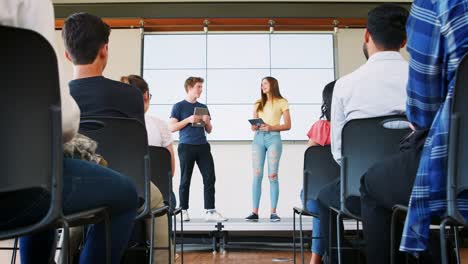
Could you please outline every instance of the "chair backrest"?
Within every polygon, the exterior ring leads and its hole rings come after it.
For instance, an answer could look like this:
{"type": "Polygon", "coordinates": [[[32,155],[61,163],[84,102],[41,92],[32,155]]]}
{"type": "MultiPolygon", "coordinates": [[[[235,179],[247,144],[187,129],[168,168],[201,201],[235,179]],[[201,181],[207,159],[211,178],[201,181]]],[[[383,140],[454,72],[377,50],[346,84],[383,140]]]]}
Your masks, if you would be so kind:
{"type": "Polygon", "coordinates": [[[165,202],[170,205],[176,201],[171,201],[172,185],[172,172],[171,155],[167,148],[162,147],[150,146],[149,149],[150,161],[151,181],[158,187],[162,194],[165,202]]]}
{"type": "Polygon", "coordinates": [[[140,198],[145,200],[145,210],[138,216],[140,217],[149,210],[149,185],[150,181],[149,162],[149,158],[146,128],[139,120],[128,118],[106,117],[81,117],[80,132],[96,141],[98,144],[97,153],[102,155],[108,163],[109,168],[119,172],[131,178],[137,186],[138,193],[140,198]]]}
{"type": "MultiPolygon", "coordinates": [[[[57,63],[55,52],[47,40],[37,33],[29,30],[0,26],[0,34],[3,38],[0,42],[0,77],[1,81],[0,88],[1,97],[0,110],[0,118],[2,125],[0,131],[0,145],[2,149],[0,156],[0,194],[34,188],[42,188],[51,193],[51,204],[49,211],[42,223],[54,221],[61,213],[62,177],[62,156],[60,92],[57,63]]],[[[5,235],[0,231],[0,237],[5,235]]]]}
{"type": "Polygon", "coordinates": [[[304,158],[304,171],[303,180],[304,200],[306,201],[311,199],[316,200],[320,191],[322,187],[336,179],[340,176],[340,167],[334,159],[332,155],[330,146],[311,146],[305,151],[304,158]]]}
{"type": "Polygon", "coordinates": [[[456,199],[460,192],[468,190],[468,162],[466,162],[468,158],[468,72],[468,54],[466,54],[460,63],[457,70],[456,76],[455,87],[451,119],[451,124],[449,134],[448,176],[447,181],[448,215],[464,223],[465,223],[464,218],[459,214],[456,199]]]}
{"type": "Polygon", "coordinates": [[[403,137],[411,132],[406,121],[406,116],[394,116],[388,116],[372,118],[351,120],[344,125],[342,136],[342,151],[341,172],[341,210],[345,212],[350,213],[346,208],[345,203],[346,199],[351,196],[360,196],[360,178],[371,166],[389,156],[399,152],[399,144],[403,137]],[[406,124],[406,126],[390,128],[385,128],[392,123],[406,124]]]}

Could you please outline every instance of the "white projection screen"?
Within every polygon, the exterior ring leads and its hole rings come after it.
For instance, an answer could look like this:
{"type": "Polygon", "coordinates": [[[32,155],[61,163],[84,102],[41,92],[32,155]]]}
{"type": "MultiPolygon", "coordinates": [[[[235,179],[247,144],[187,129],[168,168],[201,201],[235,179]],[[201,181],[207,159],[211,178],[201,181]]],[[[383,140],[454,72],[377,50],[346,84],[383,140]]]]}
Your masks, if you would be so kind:
{"type": "Polygon", "coordinates": [[[235,140],[251,140],[253,136],[247,119],[252,117],[254,103],[260,96],[260,84],[263,77],[272,76],[278,79],[282,95],[289,101],[292,124],[292,130],[282,133],[283,140],[305,140],[307,131],[312,120],[316,120],[320,117],[321,94],[324,86],[335,79],[334,41],[332,33],[215,33],[201,34],[145,34],[143,54],[143,76],[148,82],[152,96],[150,109],[151,113],[165,120],[169,119],[172,105],[185,98],[184,81],[188,76],[197,76],[205,79],[204,92],[200,102],[207,104],[211,112],[214,129],[207,139],[224,141],[235,140]]]}

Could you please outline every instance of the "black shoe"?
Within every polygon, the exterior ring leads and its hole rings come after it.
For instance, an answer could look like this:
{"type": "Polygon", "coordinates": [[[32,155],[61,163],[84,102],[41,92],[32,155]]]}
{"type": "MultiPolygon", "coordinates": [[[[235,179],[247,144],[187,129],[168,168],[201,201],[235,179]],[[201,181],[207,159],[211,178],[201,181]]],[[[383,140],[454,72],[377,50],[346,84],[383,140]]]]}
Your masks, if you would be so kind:
{"type": "Polygon", "coordinates": [[[257,222],[259,219],[259,218],[258,214],[252,213],[250,215],[244,218],[247,221],[257,222]]]}
{"type": "Polygon", "coordinates": [[[281,221],[281,218],[275,213],[274,213],[270,215],[270,222],[277,222],[281,221]]]}

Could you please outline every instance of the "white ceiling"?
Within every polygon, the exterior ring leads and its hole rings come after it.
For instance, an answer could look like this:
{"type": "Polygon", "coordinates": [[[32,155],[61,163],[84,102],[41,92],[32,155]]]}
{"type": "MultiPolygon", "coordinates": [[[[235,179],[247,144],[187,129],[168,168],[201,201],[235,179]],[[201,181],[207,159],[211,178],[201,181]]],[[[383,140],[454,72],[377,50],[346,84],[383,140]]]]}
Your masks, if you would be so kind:
{"type": "MultiPolygon", "coordinates": [[[[147,3],[151,2],[160,3],[164,2],[168,3],[181,2],[252,2],[252,0],[52,0],[53,3],[67,4],[70,3],[76,4],[81,3],[147,3]]],[[[385,0],[295,0],[291,1],[279,0],[255,0],[255,2],[273,2],[271,3],[278,2],[412,2],[412,0],[395,0],[391,1],[385,0]]]]}

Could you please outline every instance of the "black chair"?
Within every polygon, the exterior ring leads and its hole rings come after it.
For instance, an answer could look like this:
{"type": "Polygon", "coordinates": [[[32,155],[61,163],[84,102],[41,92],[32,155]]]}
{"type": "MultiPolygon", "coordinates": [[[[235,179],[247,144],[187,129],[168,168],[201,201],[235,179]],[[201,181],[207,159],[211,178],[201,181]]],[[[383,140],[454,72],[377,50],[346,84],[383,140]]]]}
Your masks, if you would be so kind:
{"type": "MultiPolygon", "coordinates": [[[[362,175],[374,164],[391,155],[399,152],[399,143],[404,136],[411,132],[405,116],[385,116],[383,117],[351,120],[344,126],[342,134],[342,154],[340,178],[341,182],[340,209],[331,208],[336,214],[336,228],[337,250],[338,262],[342,263],[341,253],[342,247],[340,222],[345,218],[361,221],[361,217],[347,207],[347,201],[360,198],[360,180],[362,175]],[[393,128],[387,128],[397,121],[400,125],[393,128]]],[[[359,225],[357,225],[358,229],[357,231],[359,237],[359,225]]]]}
{"type": "Polygon", "coordinates": [[[447,177],[447,215],[443,219],[440,226],[442,261],[443,264],[447,264],[447,256],[445,238],[445,225],[452,225],[454,228],[457,263],[460,263],[460,259],[458,235],[458,230],[457,226],[467,226],[468,223],[461,214],[457,202],[457,198],[460,193],[468,190],[468,164],[466,161],[468,157],[468,142],[467,138],[468,134],[468,90],[468,53],[461,61],[457,70],[452,112],[451,115],[451,124],[449,134],[448,174],[447,177]]]}
{"type": "MultiPolygon", "coordinates": [[[[177,223],[176,218],[177,214],[181,214],[181,263],[183,263],[183,221],[181,213],[181,208],[175,208],[175,202],[177,201],[173,200],[172,193],[173,188],[172,185],[172,176],[171,153],[165,148],[163,147],[149,146],[150,161],[151,181],[159,188],[163,196],[164,201],[168,205],[168,209],[169,221],[172,217],[174,223],[173,238],[174,243],[176,243],[176,237],[177,223]]],[[[168,231],[170,235],[172,227],[171,226],[172,224],[170,220],[168,223],[168,231]]],[[[170,237],[168,243],[169,256],[171,256],[170,250],[171,250],[170,241],[170,237]]],[[[169,259],[169,263],[171,263],[171,257],[169,259]]]]}
{"type": "Polygon", "coordinates": [[[137,187],[138,194],[144,205],[143,209],[135,218],[140,219],[146,216],[149,211],[150,192],[149,187],[150,180],[149,167],[149,156],[146,129],[144,125],[138,120],[129,118],[105,117],[82,117],[80,124],[80,133],[89,137],[96,141],[98,145],[96,152],[102,155],[108,163],[109,168],[119,172],[131,178],[137,187]]]}
{"type": "MultiPolygon", "coordinates": [[[[80,132],[96,141],[98,145],[96,152],[102,155],[108,163],[109,168],[119,172],[131,178],[137,187],[138,194],[143,208],[136,218],[136,220],[147,218],[151,218],[152,222],[151,229],[154,230],[154,217],[159,214],[163,213],[168,208],[164,207],[150,210],[150,167],[146,128],[141,122],[135,119],[111,117],[81,117],[80,132]]],[[[150,248],[154,248],[154,237],[151,235],[150,244],[150,248]]],[[[149,253],[151,264],[153,257],[153,249],[149,253]]]]}
{"type": "MultiPolygon", "coordinates": [[[[70,225],[80,225],[86,223],[96,223],[104,221],[106,226],[106,252],[110,257],[110,234],[109,229],[110,221],[106,208],[98,208],[70,215],[64,215],[62,204],[63,176],[63,160],[61,114],[60,92],[56,54],[47,40],[37,33],[29,30],[0,26],[0,33],[6,41],[0,42],[0,50],[2,61],[0,65],[0,74],[3,82],[0,90],[2,101],[0,105],[0,119],[4,125],[0,131],[0,143],[3,149],[0,155],[0,196],[6,196],[13,193],[19,194],[29,192],[34,189],[46,191],[50,196],[50,205],[45,210],[43,218],[34,223],[7,229],[0,229],[0,240],[15,238],[15,247],[2,249],[14,249],[12,263],[16,262],[17,237],[31,234],[41,229],[62,226],[64,230],[63,261],[68,264],[68,238],[70,225]]],[[[111,258],[106,258],[108,264],[111,258]]]]}
{"type": "MultiPolygon", "coordinates": [[[[319,192],[323,187],[339,177],[340,173],[340,169],[333,157],[331,151],[330,146],[320,147],[322,146],[312,146],[305,151],[304,158],[303,190],[303,208],[295,207],[293,209],[293,241],[294,263],[296,263],[296,214],[299,214],[300,237],[301,257],[302,263],[304,263],[304,249],[302,225],[302,216],[319,217],[318,214],[308,211],[305,203],[310,199],[317,200],[319,192]]],[[[312,239],[320,239],[320,237],[314,234],[312,239]]]]}

